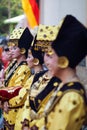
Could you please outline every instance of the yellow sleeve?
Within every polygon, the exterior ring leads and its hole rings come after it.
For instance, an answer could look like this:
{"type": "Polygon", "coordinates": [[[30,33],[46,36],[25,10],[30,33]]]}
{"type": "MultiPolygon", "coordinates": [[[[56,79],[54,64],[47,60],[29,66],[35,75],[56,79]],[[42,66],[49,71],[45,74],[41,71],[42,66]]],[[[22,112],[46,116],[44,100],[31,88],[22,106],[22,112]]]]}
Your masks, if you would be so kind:
{"type": "Polygon", "coordinates": [[[23,105],[26,99],[27,95],[28,94],[29,94],[30,87],[32,83],[34,76],[33,74],[32,76],[30,76],[28,80],[26,82],[23,88],[21,88],[20,92],[19,90],[19,95],[9,100],[10,107],[15,107],[23,105]]]}
{"type": "Polygon", "coordinates": [[[49,130],[54,130],[52,129],[57,130],[80,130],[81,126],[82,126],[83,122],[85,119],[86,112],[85,108],[85,104],[83,98],[79,93],[75,92],[67,92],[67,93],[63,95],[63,96],[60,100],[56,105],[53,110],[53,112],[52,110],[48,116],[48,123],[47,125],[49,130]]]}

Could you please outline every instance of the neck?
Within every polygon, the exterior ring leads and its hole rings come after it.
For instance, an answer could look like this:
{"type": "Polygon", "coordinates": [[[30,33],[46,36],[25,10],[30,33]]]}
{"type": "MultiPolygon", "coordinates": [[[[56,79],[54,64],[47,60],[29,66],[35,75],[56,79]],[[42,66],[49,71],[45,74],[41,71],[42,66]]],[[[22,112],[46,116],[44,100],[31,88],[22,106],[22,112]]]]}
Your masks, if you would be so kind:
{"type": "Polygon", "coordinates": [[[26,61],[26,57],[23,55],[21,55],[21,56],[17,58],[17,64],[19,65],[22,61],[26,61]]]}
{"type": "Polygon", "coordinates": [[[63,69],[59,70],[57,75],[55,76],[59,78],[60,78],[63,83],[72,82],[70,81],[75,81],[79,80],[77,75],[76,74],[76,70],[68,67],[68,68],[63,69]]]}
{"type": "Polygon", "coordinates": [[[38,66],[34,66],[34,68],[33,68],[35,73],[37,73],[43,70],[42,66],[39,64],[38,66]]]}

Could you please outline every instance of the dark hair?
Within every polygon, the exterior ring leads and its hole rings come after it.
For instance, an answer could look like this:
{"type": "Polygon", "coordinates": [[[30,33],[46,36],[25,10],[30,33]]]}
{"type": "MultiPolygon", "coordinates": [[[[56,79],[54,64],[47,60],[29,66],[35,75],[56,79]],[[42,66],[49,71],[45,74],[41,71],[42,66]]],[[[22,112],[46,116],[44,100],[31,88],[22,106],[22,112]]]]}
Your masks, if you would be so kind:
{"type": "Polygon", "coordinates": [[[79,22],[75,17],[71,15],[67,15],[64,20],[62,25],[60,29],[56,39],[52,42],[52,47],[55,51],[58,56],[64,56],[68,58],[69,62],[69,67],[74,68],[77,66],[86,55],[87,53],[87,30],[82,23],[79,22]]]}
{"type": "Polygon", "coordinates": [[[39,59],[39,63],[42,65],[44,62],[44,57],[43,59],[44,53],[40,50],[35,50],[33,46],[31,49],[33,57],[39,59]]]}

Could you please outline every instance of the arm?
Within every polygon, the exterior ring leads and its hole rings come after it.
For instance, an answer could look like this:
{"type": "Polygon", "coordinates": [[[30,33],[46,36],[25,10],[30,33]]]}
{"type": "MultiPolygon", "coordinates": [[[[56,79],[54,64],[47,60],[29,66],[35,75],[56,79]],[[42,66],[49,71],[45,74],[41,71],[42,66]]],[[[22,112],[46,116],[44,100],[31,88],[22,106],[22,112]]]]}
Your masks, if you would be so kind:
{"type": "Polygon", "coordinates": [[[10,107],[14,107],[21,106],[23,105],[26,99],[27,94],[29,93],[30,87],[32,83],[34,76],[33,74],[26,82],[26,84],[24,86],[19,92],[18,96],[15,97],[9,100],[10,107]]]}

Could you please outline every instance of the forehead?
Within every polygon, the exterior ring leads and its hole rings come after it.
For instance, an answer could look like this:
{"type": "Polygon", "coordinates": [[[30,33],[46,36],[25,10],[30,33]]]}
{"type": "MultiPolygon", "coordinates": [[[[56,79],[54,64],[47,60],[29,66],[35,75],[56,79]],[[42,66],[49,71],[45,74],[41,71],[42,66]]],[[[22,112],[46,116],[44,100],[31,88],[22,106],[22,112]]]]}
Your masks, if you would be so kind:
{"type": "Polygon", "coordinates": [[[13,46],[9,46],[9,48],[10,50],[15,48],[19,48],[19,47],[15,45],[13,46]]]}
{"type": "Polygon", "coordinates": [[[11,40],[8,42],[8,46],[16,46],[14,45],[18,46],[18,40],[11,40]]]}
{"type": "Polygon", "coordinates": [[[55,53],[51,46],[49,46],[49,47],[45,49],[45,53],[51,55],[53,55],[55,53]]]}

